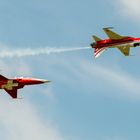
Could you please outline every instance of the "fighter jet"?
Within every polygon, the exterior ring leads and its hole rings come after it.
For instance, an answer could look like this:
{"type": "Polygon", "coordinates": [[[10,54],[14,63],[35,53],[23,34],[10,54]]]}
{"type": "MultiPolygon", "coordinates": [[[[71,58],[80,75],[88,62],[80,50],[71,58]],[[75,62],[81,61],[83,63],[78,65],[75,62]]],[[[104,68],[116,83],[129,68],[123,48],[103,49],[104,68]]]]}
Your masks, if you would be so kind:
{"type": "Polygon", "coordinates": [[[104,32],[106,33],[109,38],[110,39],[107,39],[103,40],[98,37],[94,35],[92,36],[95,41],[91,45],[92,48],[94,48],[94,54],[95,58],[99,57],[103,52],[109,48],[117,48],[122,54],[126,56],[130,56],[130,49],[131,47],[135,47],[140,46],[140,38],[138,38],[127,36],[123,36],[116,33],[111,30],[112,28],[113,27],[109,27],[107,28],[103,28],[104,32]]]}
{"type": "Polygon", "coordinates": [[[17,90],[22,88],[27,85],[31,85],[40,84],[51,82],[50,81],[41,79],[30,78],[16,77],[18,78],[9,79],[1,75],[0,76],[0,89],[4,89],[12,98],[17,98],[17,90]]]}

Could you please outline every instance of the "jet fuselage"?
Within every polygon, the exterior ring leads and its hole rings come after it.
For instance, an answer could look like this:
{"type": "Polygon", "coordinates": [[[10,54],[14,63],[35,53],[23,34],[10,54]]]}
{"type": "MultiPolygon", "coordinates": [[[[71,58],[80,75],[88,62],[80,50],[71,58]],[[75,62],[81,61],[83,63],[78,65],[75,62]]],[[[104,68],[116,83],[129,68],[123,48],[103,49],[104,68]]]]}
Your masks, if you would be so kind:
{"type": "Polygon", "coordinates": [[[125,38],[117,40],[110,39],[100,40],[102,41],[93,42],[91,45],[92,48],[101,48],[105,47],[112,48],[121,46],[121,47],[126,45],[127,46],[133,47],[140,46],[140,38],[129,37],[125,37],[125,38]]]}
{"type": "Polygon", "coordinates": [[[17,98],[17,90],[24,87],[24,86],[29,85],[33,85],[47,83],[51,81],[41,79],[31,78],[25,78],[21,77],[17,78],[9,79],[1,75],[0,76],[0,89],[4,89],[12,98],[17,98]]]}

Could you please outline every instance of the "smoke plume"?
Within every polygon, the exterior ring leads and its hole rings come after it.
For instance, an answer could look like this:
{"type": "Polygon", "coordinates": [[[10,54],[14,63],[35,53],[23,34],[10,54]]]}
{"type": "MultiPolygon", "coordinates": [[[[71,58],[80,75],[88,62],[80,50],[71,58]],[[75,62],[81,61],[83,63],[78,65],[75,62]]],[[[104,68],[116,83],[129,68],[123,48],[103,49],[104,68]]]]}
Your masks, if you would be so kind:
{"type": "Polygon", "coordinates": [[[3,50],[0,51],[0,58],[13,57],[18,57],[31,56],[44,55],[42,54],[46,55],[44,54],[48,55],[56,53],[62,53],[67,52],[78,51],[92,48],[90,47],[79,47],[73,48],[75,47],[71,48],[61,47],[57,48],[53,47],[43,47],[45,48],[41,47],[43,48],[34,48],[36,49],[31,48],[27,48],[12,50],[9,49],[3,50]]]}

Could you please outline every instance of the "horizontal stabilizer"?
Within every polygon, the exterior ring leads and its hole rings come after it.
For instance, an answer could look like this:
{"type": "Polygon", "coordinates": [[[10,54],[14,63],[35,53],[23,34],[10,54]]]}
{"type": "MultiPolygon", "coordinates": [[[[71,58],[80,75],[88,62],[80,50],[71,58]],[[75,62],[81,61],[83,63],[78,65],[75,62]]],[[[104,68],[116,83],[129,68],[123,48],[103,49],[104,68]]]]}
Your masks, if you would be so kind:
{"type": "Polygon", "coordinates": [[[121,52],[122,53],[126,56],[129,56],[130,51],[130,47],[124,47],[126,46],[122,47],[118,47],[118,48],[121,52]]]}

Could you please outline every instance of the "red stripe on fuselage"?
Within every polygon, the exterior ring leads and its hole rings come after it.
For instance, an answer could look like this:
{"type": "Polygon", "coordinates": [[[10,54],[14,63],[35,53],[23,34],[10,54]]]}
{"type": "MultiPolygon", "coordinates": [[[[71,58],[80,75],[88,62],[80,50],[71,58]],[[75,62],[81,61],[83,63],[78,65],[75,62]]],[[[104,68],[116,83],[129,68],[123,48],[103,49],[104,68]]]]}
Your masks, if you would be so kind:
{"type": "Polygon", "coordinates": [[[131,43],[139,41],[140,43],[140,38],[127,37],[123,39],[115,40],[109,39],[103,40],[96,42],[96,45],[94,46],[95,48],[98,47],[96,48],[108,47],[119,45],[127,43],[125,44],[130,43],[131,43]]]}

